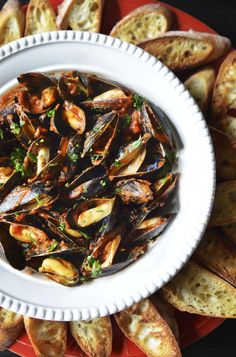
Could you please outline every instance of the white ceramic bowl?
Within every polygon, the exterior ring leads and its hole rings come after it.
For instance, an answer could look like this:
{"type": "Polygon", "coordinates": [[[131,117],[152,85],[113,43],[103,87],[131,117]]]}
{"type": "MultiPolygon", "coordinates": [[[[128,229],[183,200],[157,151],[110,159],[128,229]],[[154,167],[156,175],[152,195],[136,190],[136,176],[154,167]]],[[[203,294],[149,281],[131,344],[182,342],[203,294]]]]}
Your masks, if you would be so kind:
{"type": "Polygon", "coordinates": [[[215,185],[215,171],[214,158],[210,136],[203,116],[189,93],[171,71],[160,62],[140,48],[105,35],[68,31],[60,31],[27,37],[0,48],[0,95],[15,83],[18,74],[30,71],[51,71],[77,69],[86,72],[94,72],[121,83],[136,91],[163,109],[175,126],[184,146],[180,154],[180,165],[181,171],[179,185],[180,210],[176,218],[160,237],[152,248],[139,260],[123,270],[109,277],[98,279],[92,283],[74,288],[68,288],[55,283],[30,276],[15,270],[2,258],[0,262],[0,305],[19,313],[39,318],[55,320],[68,320],[87,319],[114,313],[152,294],[174,276],[192,254],[204,231],[211,211],[215,185]]]}

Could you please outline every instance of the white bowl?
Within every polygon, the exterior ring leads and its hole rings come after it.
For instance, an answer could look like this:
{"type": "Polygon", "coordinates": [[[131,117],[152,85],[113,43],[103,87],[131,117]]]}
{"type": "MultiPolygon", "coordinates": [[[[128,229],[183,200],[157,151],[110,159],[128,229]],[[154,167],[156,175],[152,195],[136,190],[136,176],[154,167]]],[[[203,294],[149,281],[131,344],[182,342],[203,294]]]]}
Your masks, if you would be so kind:
{"type": "Polygon", "coordinates": [[[111,276],[99,279],[91,283],[72,288],[68,288],[47,280],[36,278],[15,270],[2,258],[0,262],[0,303],[3,307],[28,316],[53,320],[68,320],[87,319],[114,313],[125,308],[155,292],[173,277],[189,258],[199,242],[207,224],[212,207],[215,184],[215,171],[214,158],[211,140],[204,118],[189,93],[172,72],[167,69],[163,64],[143,50],[137,47],[105,35],[68,31],[60,31],[27,37],[0,48],[0,95],[15,83],[18,74],[30,71],[51,71],[77,69],[86,72],[94,72],[121,83],[136,91],[160,107],[167,114],[177,130],[184,146],[180,154],[180,172],[179,188],[180,210],[173,222],[158,239],[155,245],[139,260],[123,270],[111,276]]]}

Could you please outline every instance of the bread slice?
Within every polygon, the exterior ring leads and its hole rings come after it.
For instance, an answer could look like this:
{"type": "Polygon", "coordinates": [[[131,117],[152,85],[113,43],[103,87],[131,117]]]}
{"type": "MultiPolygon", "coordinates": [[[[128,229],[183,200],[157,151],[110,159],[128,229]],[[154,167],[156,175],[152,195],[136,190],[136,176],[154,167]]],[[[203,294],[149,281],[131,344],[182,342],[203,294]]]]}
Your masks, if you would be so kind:
{"type": "Polygon", "coordinates": [[[214,272],[230,283],[236,287],[236,248],[234,249],[230,243],[225,240],[223,234],[219,230],[211,229],[212,230],[207,230],[200,244],[195,253],[194,257],[204,266],[208,269],[214,272]]]}
{"type": "Polygon", "coordinates": [[[231,223],[233,224],[226,225],[221,227],[221,229],[226,236],[236,245],[236,223],[231,223]]]}
{"type": "Polygon", "coordinates": [[[207,112],[208,106],[212,93],[215,80],[216,77],[214,68],[209,66],[209,67],[204,68],[199,70],[188,78],[184,83],[185,87],[186,86],[190,93],[196,101],[199,106],[199,107],[204,114],[207,112]]]}
{"type": "Polygon", "coordinates": [[[216,227],[221,226],[235,222],[236,222],[236,180],[231,180],[233,181],[228,181],[218,184],[216,187],[215,199],[212,212],[209,223],[209,227],[216,227]]]}
{"type": "Polygon", "coordinates": [[[135,304],[129,308],[122,311],[114,315],[117,323],[123,333],[145,353],[149,357],[173,357],[182,356],[177,342],[171,330],[168,325],[160,315],[155,307],[149,299],[145,299],[140,302],[135,304]]]}
{"type": "Polygon", "coordinates": [[[22,37],[24,33],[25,21],[25,15],[21,8],[20,4],[18,0],[8,0],[3,7],[0,13],[0,45],[2,45],[18,39],[22,37]]]}
{"type": "Polygon", "coordinates": [[[139,43],[139,46],[151,54],[155,56],[171,69],[177,71],[198,67],[199,66],[210,62],[217,59],[226,53],[229,49],[231,45],[230,41],[228,38],[217,35],[199,32],[175,31],[171,31],[159,35],[154,39],[139,43]]]}
{"type": "Polygon", "coordinates": [[[68,29],[84,31],[96,32],[100,31],[102,17],[102,13],[104,0],[64,0],[58,7],[57,25],[59,29],[68,29]]]}
{"type": "Polygon", "coordinates": [[[57,30],[56,21],[56,16],[52,6],[49,0],[30,0],[27,10],[26,15],[26,22],[25,35],[29,35],[51,31],[57,30]]]}
{"type": "Polygon", "coordinates": [[[24,322],[26,331],[31,343],[35,353],[37,357],[64,357],[67,343],[67,327],[66,323],[62,322],[41,320],[28,317],[24,317],[24,322]]]}
{"type": "Polygon", "coordinates": [[[234,50],[226,57],[220,68],[216,81],[214,88],[212,99],[211,107],[212,115],[212,123],[218,127],[228,135],[235,139],[236,139],[236,51],[234,50]]]}
{"type": "Polygon", "coordinates": [[[115,25],[111,31],[110,35],[121,39],[121,40],[136,44],[140,42],[155,38],[159,33],[168,32],[172,24],[173,16],[172,11],[166,8],[159,4],[147,4],[136,9],[123,18],[115,25]]]}
{"type": "Polygon", "coordinates": [[[217,178],[222,181],[235,180],[236,180],[236,147],[233,146],[232,143],[228,137],[222,133],[214,131],[211,131],[211,134],[215,153],[216,165],[217,178]]]}
{"type": "Polygon", "coordinates": [[[90,321],[73,321],[69,323],[70,329],[73,336],[80,347],[88,356],[95,357],[107,357],[111,354],[112,350],[112,327],[109,315],[106,317],[102,317],[94,319],[90,321]]]}
{"type": "Polygon", "coordinates": [[[11,344],[15,342],[16,340],[24,330],[23,317],[20,315],[13,312],[0,307],[0,351],[3,351],[8,348],[11,344]]]}
{"type": "Polygon", "coordinates": [[[213,273],[209,271],[192,261],[189,261],[181,271],[167,284],[161,289],[161,293],[164,299],[165,299],[176,308],[179,310],[191,313],[222,318],[236,318],[236,289],[231,285],[213,273]]]}

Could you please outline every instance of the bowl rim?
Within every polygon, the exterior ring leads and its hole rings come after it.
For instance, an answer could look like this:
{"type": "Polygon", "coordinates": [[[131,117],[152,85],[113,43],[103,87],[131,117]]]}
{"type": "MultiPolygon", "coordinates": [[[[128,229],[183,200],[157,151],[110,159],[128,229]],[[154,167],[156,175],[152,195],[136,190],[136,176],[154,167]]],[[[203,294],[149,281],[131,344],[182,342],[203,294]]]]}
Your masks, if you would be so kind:
{"type": "MultiPolygon", "coordinates": [[[[216,174],[214,152],[210,134],[206,123],[204,117],[197,104],[183,84],[163,63],[142,49],[136,46],[107,35],[80,31],[65,30],[42,33],[25,37],[5,45],[0,48],[0,61],[10,56],[19,51],[44,44],[72,41],[78,43],[90,43],[124,52],[140,61],[144,62],[155,71],[161,73],[163,77],[168,77],[167,80],[174,83],[175,90],[178,91],[178,95],[188,102],[188,108],[192,110],[192,115],[199,124],[205,136],[208,140],[209,152],[209,163],[212,176],[211,183],[208,188],[207,197],[204,207],[204,212],[201,212],[201,219],[198,236],[191,242],[183,253],[183,256],[178,258],[163,278],[159,278],[155,280],[143,287],[142,291],[135,291],[121,301],[117,299],[106,306],[102,306],[94,312],[94,307],[79,309],[65,309],[62,312],[60,309],[41,306],[30,304],[8,295],[0,290],[0,306],[18,313],[25,314],[32,317],[41,318],[48,320],[57,320],[66,321],[83,319],[84,320],[91,319],[98,316],[105,316],[120,311],[145,298],[152,294],[170,280],[184,265],[188,260],[198,245],[206,229],[213,205],[216,182],[216,174]]],[[[8,263],[1,261],[1,264],[8,265],[8,263]]]]}

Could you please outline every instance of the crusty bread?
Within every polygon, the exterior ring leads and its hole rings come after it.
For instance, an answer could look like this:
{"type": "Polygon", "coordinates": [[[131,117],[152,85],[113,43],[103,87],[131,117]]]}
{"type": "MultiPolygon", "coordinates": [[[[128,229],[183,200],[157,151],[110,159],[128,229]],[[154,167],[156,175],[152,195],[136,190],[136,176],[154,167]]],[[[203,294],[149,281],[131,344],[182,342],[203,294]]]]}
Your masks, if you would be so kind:
{"type": "Polygon", "coordinates": [[[114,315],[117,323],[123,333],[145,353],[149,357],[174,357],[181,356],[180,350],[173,334],[168,325],[160,315],[155,307],[149,299],[144,300],[135,304],[129,308],[122,311],[114,315]]]}
{"type": "Polygon", "coordinates": [[[236,148],[233,146],[231,141],[224,133],[218,132],[211,130],[211,135],[213,143],[215,153],[216,165],[217,178],[222,181],[235,180],[236,180],[236,148]]]}
{"type": "Polygon", "coordinates": [[[224,318],[236,318],[236,289],[231,285],[213,273],[209,271],[192,261],[189,261],[181,271],[167,284],[160,290],[164,299],[165,299],[176,308],[182,311],[203,315],[224,318]]]}
{"type": "Polygon", "coordinates": [[[211,217],[209,223],[209,227],[214,227],[221,226],[235,222],[236,222],[236,180],[231,180],[233,181],[228,181],[218,184],[216,187],[215,199],[214,203],[211,217]]]}
{"type": "Polygon", "coordinates": [[[151,39],[155,38],[158,34],[164,32],[169,31],[172,23],[173,17],[172,11],[164,7],[159,4],[149,4],[140,7],[131,12],[123,18],[115,25],[111,31],[110,35],[119,38],[124,41],[127,41],[134,44],[151,39]]]}
{"type": "Polygon", "coordinates": [[[5,4],[3,8],[0,13],[0,45],[2,45],[18,39],[22,37],[24,33],[25,21],[25,15],[23,11],[21,9],[20,4],[18,0],[8,0],[5,4]]]}
{"type": "Polygon", "coordinates": [[[231,223],[233,224],[226,225],[221,227],[221,229],[228,238],[235,244],[236,244],[236,223],[231,223]]]}
{"type": "Polygon", "coordinates": [[[230,41],[228,38],[217,35],[198,32],[176,31],[171,31],[158,35],[155,39],[142,42],[138,45],[151,54],[155,56],[159,59],[171,69],[175,71],[198,67],[203,64],[205,64],[217,59],[226,53],[229,49],[231,45],[230,41]]]}
{"type": "Polygon", "coordinates": [[[56,16],[52,6],[49,0],[30,0],[27,10],[26,15],[26,20],[25,35],[30,35],[44,32],[57,30],[56,23],[56,16]]]}
{"type": "Polygon", "coordinates": [[[64,0],[58,7],[58,14],[56,22],[59,29],[70,29],[75,30],[95,32],[99,32],[101,25],[103,4],[104,0],[64,0]]]}
{"type": "Polygon", "coordinates": [[[187,88],[196,101],[200,108],[203,113],[207,113],[208,106],[212,93],[215,80],[215,71],[213,67],[208,66],[208,67],[199,70],[188,78],[184,83],[187,88]]]}
{"type": "Polygon", "coordinates": [[[24,322],[26,331],[31,343],[35,353],[37,357],[64,357],[67,343],[67,328],[66,323],[62,322],[41,320],[27,317],[24,316],[24,322]]]}
{"type": "Polygon", "coordinates": [[[3,351],[13,343],[14,343],[23,331],[24,330],[23,317],[20,315],[0,307],[0,351],[3,351]]]}
{"type": "Polygon", "coordinates": [[[227,242],[224,238],[225,238],[219,230],[211,229],[206,231],[202,240],[194,255],[195,258],[208,269],[214,272],[223,278],[236,287],[236,248],[234,249],[231,244],[227,242]]]}
{"type": "Polygon", "coordinates": [[[95,357],[107,357],[111,354],[112,350],[112,327],[109,315],[108,317],[102,317],[94,319],[90,321],[73,321],[69,323],[71,332],[76,341],[80,347],[88,356],[95,357]]]}
{"type": "Polygon", "coordinates": [[[211,107],[212,111],[212,123],[218,127],[234,139],[236,139],[236,51],[234,50],[226,57],[220,68],[216,81],[213,92],[211,107]],[[232,115],[232,111],[235,113],[232,115]]]}

